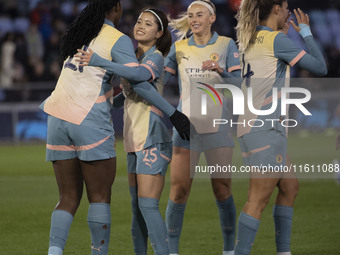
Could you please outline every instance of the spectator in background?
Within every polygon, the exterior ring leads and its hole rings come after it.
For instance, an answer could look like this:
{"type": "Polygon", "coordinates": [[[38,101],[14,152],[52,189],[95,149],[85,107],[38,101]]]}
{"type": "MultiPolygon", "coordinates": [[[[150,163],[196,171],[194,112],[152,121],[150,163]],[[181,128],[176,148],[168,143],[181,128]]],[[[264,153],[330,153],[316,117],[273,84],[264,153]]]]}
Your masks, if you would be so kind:
{"type": "Polygon", "coordinates": [[[34,58],[42,59],[44,55],[45,51],[44,48],[44,44],[43,39],[40,33],[36,24],[32,23],[29,28],[28,32],[27,32],[26,36],[28,51],[28,55],[29,59],[36,59],[34,58]]]}
{"type": "Polygon", "coordinates": [[[1,47],[0,76],[0,87],[7,88],[11,87],[13,83],[14,75],[14,57],[16,46],[14,40],[16,35],[12,32],[8,32],[5,36],[2,45],[1,43],[1,47]]]}
{"type": "Polygon", "coordinates": [[[27,47],[27,42],[25,36],[21,33],[17,33],[16,35],[15,44],[16,42],[15,58],[16,64],[22,72],[21,75],[15,75],[15,82],[23,82],[27,81],[27,77],[29,64],[28,52],[27,47]]]}
{"type": "Polygon", "coordinates": [[[340,64],[339,66],[340,60],[340,50],[333,46],[327,48],[325,54],[326,52],[327,57],[328,67],[329,71],[327,77],[339,77],[340,71],[340,64]]]}

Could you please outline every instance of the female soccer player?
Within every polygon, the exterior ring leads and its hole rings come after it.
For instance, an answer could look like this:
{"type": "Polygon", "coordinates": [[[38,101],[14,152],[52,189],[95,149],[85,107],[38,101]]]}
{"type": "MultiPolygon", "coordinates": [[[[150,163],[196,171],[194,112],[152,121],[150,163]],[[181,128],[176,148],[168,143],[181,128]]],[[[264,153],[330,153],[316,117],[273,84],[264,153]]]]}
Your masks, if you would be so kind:
{"type": "MultiPolygon", "coordinates": [[[[124,144],[127,155],[127,162],[129,177],[129,183],[132,200],[132,212],[133,214],[131,231],[135,254],[147,254],[147,239],[149,235],[155,254],[169,254],[166,226],[162,217],[159,211],[159,200],[164,186],[165,174],[172,155],[172,142],[168,130],[161,118],[161,114],[158,109],[151,105],[136,94],[127,81],[123,79],[122,85],[123,92],[114,98],[114,107],[119,108],[124,102],[124,144]]],[[[164,13],[155,9],[144,9],[141,13],[134,27],[134,37],[138,44],[136,51],[137,57],[142,66],[147,67],[152,74],[152,83],[161,94],[163,90],[163,84],[158,82],[164,70],[164,63],[163,56],[167,55],[170,49],[171,43],[171,35],[168,29],[168,20],[164,13]]],[[[99,66],[105,60],[96,55],[95,61],[91,60],[93,53],[89,48],[89,53],[80,51],[84,55],[79,57],[79,61],[84,62],[80,65],[87,65],[90,61],[92,66],[99,66]]],[[[115,71],[115,63],[109,63],[111,67],[106,70],[115,71]]],[[[130,71],[124,76],[128,79],[132,72],[130,71]]]]}
{"type": "MultiPolygon", "coordinates": [[[[205,85],[196,83],[194,78],[199,78],[204,83],[212,87],[217,83],[223,83],[222,78],[240,78],[240,66],[238,52],[235,42],[230,38],[225,37],[211,31],[211,27],[216,19],[216,10],[212,1],[193,1],[184,14],[178,19],[172,21],[171,25],[178,30],[181,39],[185,37],[190,29],[193,35],[189,38],[175,42],[172,46],[170,52],[165,61],[165,81],[178,71],[178,80],[180,88],[180,100],[178,109],[194,120],[194,107],[190,109],[190,100],[194,100],[191,82],[195,83],[194,88],[206,89],[205,85]]],[[[190,162],[196,166],[201,152],[204,152],[208,165],[229,166],[232,162],[232,157],[234,142],[229,130],[211,130],[202,126],[199,119],[195,126],[198,135],[191,139],[190,143],[179,138],[179,134],[175,130],[173,136],[173,156],[171,166],[171,189],[166,214],[166,222],[168,231],[170,254],[179,254],[179,241],[183,222],[184,212],[193,180],[191,174],[190,162]]],[[[223,254],[233,254],[234,247],[236,212],[231,191],[231,182],[230,175],[216,176],[212,175],[211,181],[219,212],[224,244],[223,254]]],[[[223,99],[223,110],[227,104],[223,99]]],[[[209,112],[210,117],[213,112],[209,112]]]]}
{"type": "MultiPolygon", "coordinates": [[[[248,86],[252,89],[252,98],[255,109],[268,110],[273,100],[272,88],[278,89],[278,105],[280,105],[280,90],[289,83],[290,66],[297,65],[319,76],[327,74],[327,69],[324,59],[315,42],[310,31],[308,15],[299,9],[294,10],[299,26],[292,21],[288,22],[289,15],[288,4],[286,0],[243,0],[237,15],[238,22],[237,29],[237,34],[242,62],[243,77],[247,79],[241,87],[247,99],[248,86]],[[279,30],[288,31],[290,24],[302,35],[309,49],[310,55],[298,48],[288,36],[279,30]]],[[[284,174],[275,175],[272,172],[261,177],[262,173],[251,173],[249,186],[248,199],[238,220],[238,234],[235,249],[235,254],[249,254],[251,250],[259,224],[262,212],[267,204],[275,187],[278,186],[279,190],[273,210],[275,226],[277,253],[281,255],[290,255],[290,243],[291,227],[294,201],[298,191],[298,180],[290,175],[288,180],[284,174]]],[[[259,128],[251,128],[239,126],[237,131],[244,161],[246,165],[256,166],[261,170],[260,165],[281,166],[287,164],[285,157],[287,152],[286,145],[287,140],[285,128],[280,124],[285,118],[281,113],[280,107],[269,116],[257,116],[249,111],[248,107],[245,107],[245,114],[239,118],[239,122],[252,120],[263,121],[267,118],[281,120],[272,127],[271,121],[259,128]]]]}
{"type": "MultiPolygon", "coordinates": [[[[49,249],[48,255],[59,255],[63,253],[69,230],[82,196],[83,188],[83,182],[85,182],[89,202],[88,223],[91,234],[91,254],[107,254],[110,234],[110,224],[111,220],[110,207],[111,187],[115,178],[116,164],[114,145],[114,131],[112,126],[110,110],[112,106],[110,100],[113,94],[110,82],[112,74],[102,69],[77,65],[73,57],[79,47],[85,50],[90,46],[105,58],[124,64],[135,66],[136,72],[144,82],[153,76],[150,67],[137,67],[138,65],[131,40],[116,29],[114,24],[118,24],[122,11],[119,0],[91,0],[75,21],[71,24],[62,40],[61,53],[65,60],[56,88],[40,107],[48,114],[47,160],[52,161],[59,190],[60,200],[52,214],[49,249]]],[[[153,104],[163,111],[179,129],[184,138],[189,135],[189,122],[182,114],[178,112],[160,96],[151,84],[145,82],[134,86],[136,92],[145,97],[153,104]]]]}
{"type": "MultiPolygon", "coordinates": [[[[131,88],[129,83],[123,81],[123,92],[126,96],[124,108],[124,143],[127,154],[127,160],[129,184],[130,192],[132,200],[132,224],[131,229],[135,255],[147,254],[147,237],[149,235],[155,254],[169,254],[166,226],[164,221],[159,211],[159,200],[164,186],[165,174],[172,155],[172,143],[171,138],[167,129],[161,118],[159,111],[154,107],[140,99],[131,88]]],[[[161,94],[163,90],[163,84],[158,81],[164,70],[164,63],[163,56],[167,55],[170,49],[171,43],[171,35],[168,29],[168,20],[164,13],[155,9],[146,9],[141,12],[134,28],[134,38],[138,43],[136,55],[141,64],[152,63],[152,70],[155,75],[152,83],[158,90],[161,94]]]]}

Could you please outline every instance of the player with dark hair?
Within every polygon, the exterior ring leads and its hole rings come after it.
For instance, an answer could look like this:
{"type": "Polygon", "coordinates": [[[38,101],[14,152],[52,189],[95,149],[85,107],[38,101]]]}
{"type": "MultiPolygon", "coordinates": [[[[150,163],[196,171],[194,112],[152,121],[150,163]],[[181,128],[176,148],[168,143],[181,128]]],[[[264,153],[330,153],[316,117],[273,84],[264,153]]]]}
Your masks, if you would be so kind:
{"type": "MultiPolygon", "coordinates": [[[[124,103],[124,146],[127,153],[127,161],[129,184],[132,204],[132,222],[131,231],[135,254],[147,254],[147,240],[149,235],[155,254],[169,254],[166,226],[159,210],[159,201],[164,185],[166,171],[172,155],[172,142],[167,128],[163,122],[161,112],[135,93],[128,80],[133,74],[130,69],[125,67],[126,71],[121,73],[127,80],[123,79],[121,84],[123,92],[116,96],[113,103],[114,108],[120,108],[124,103]]],[[[164,12],[151,8],[143,9],[134,27],[134,37],[138,44],[136,51],[136,55],[141,66],[148,68],[152,75],[150,82],[162,95],[163,89],[162,77],[164,66],[164,57],[169,52],[171,44],[171,35],[168,29],[168,20],[164,12]]],[[[116,64],[108,61],[96,55],[89,48],[89,52],[79,51],[83,55],[77,55],[80,65],[101,66],[112,72],[116,71],[116,64]]]]}
{"type": "MultiPolygon", "coordinates": [[[[110,82],[113,73],[94,67],[85,67],[77,64],[73,57],[79,48],[86,50],[90,47],[100,54],[105,59],[129,66],[135,66],[140,71],[136,73],[142,82],[148,80],[152,77],[152,70],[148,67],[139,66],[133,50],[133,45],[130,38],[120,32],[115,28],[122,14],[122,10],[119,0],[90,0],[86,7],[69,27],[61,42],[61,53],[64,60],[64,65],[55,89],[50,96],[43,103],[41,107],[48,115],[47,154],[47,160],[52,161],[59,190],[60,200],[52,214],[49,249],[48,255],[59,255],[63,253],[69,230],[83,193],[83,183],[85,183],[89,203],[88,222],[91,234],[91,254],[107,254],[109,242],[111,217],[110,211],[111,189],[115,177],[116,167],[116,153],[114,147],[115,138],[111,118],[112,97],[113,91],[110,82]]],[[[160,96],[152,85],[146,82],[133,85],[136,92],[169,116],[174,126],[178,128],[182,136],[189,138],[189,122],[185,116],[177,111],[160,96]]]]}

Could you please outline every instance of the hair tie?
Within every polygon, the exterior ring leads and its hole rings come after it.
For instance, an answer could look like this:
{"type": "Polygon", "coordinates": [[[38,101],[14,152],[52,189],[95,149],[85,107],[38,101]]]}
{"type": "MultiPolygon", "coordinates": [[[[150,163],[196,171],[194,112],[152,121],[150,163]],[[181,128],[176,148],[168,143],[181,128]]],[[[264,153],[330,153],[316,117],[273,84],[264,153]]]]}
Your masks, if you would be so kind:
{"type": "Polygon", "coordinates": [[[191,3],[187,9],[188,10],[190,9],[192,5],[196,4],[205,6],[211,13],[211,14],[215,14],[215,12],[211,5],[204,1],[195,1],[191,3]]]}
{"type": "Polygon", "coordinates": [[[150,9],[147,9],[142,12],[151,12],[158,20],[161,26],[161,30],[164,31],[163,23],[161,19],[156,13],[155,11],[154,13],[154,11],[150,9]]]}

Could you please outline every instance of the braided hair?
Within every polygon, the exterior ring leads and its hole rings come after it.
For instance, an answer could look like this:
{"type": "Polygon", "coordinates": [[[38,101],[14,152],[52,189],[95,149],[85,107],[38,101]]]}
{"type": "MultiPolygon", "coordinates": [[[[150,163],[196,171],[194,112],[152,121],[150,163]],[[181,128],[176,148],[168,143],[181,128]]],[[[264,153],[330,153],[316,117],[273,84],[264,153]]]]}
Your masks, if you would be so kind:
{"type": "Polygon", "coordinates": [[[105,19],[105,15],[107,11],[111,10],[115,6],[117,6],[120,2],[120,0],[89,0],[87,5],[81,12],[77,18],[69,25],[67,30],[61,40],[60,49],[63,60],[67,59],[70,56],[72,56],[77,53],[77,49],[81,48],[84,45],[88,45],[99,33],[103,25],[105,19]]]}

